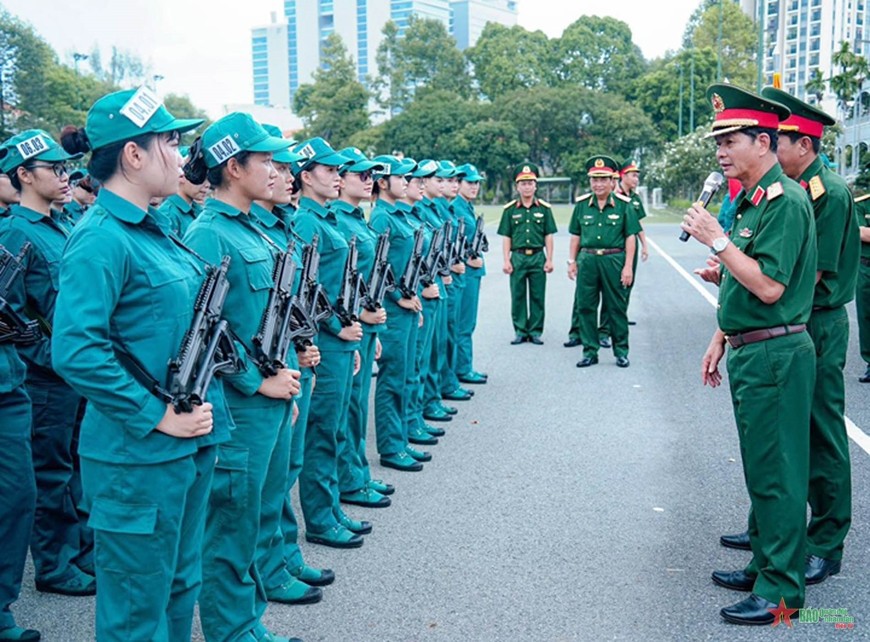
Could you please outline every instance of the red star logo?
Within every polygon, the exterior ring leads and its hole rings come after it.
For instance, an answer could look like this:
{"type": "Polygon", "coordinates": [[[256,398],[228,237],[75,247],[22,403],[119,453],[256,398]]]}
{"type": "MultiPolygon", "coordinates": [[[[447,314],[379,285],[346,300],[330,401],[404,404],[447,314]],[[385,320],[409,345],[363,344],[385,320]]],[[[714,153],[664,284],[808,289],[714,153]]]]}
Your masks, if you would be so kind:
{"type": "Polygon", "coordinates": [[[791,616],[797,613],[799,609],[790,609],[786,607],[784,600],[781,596],[781,600],[778,607],[774,609],[768,609],[775,617],[772,627],[778,626],[781,622],[785,622],[788,628],[792,628],[791,616]]]}

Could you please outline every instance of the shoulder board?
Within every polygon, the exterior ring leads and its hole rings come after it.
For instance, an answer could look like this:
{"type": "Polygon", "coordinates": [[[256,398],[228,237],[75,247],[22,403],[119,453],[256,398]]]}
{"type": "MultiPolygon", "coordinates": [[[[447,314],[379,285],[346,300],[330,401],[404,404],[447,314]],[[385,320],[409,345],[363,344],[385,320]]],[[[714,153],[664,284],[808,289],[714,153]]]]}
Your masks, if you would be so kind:
{"type": "Polygon", "coordinates": [[[517,203],[517,200],[515,199],[506,204],[503,209],[507,209],[511,207],[517,203]]]}
{"type": "Polygon", "coordinates": [[[809,184],[810,192],[812,200],[814,201],[821,197],[825,192],[825,187],[819,175],[817,175],[810,179],[809,184]]]}
{"type": "Polygon", "coordinates": [[[551,208],[552,206],[547,202],[541,199],[537,199],[539,204],[544,206],[545,207],[551,208]]]}
{"type": "Polygon", "coordinates": [[[862,202],[867,199],[870,198],[870,193],[857,197],[854,200],[855,203],[862,202]]]}
{"type": "Polygon", "coordinates": [[[782,195],[784,191],[783,188],[782,183],[778,182],[773,182],[767,189],[766,194],[769,201],[773,200],[778,197],[782,195]]]}
{"type": "Polygon", "coordinates": [[[632,199],[620,193],[614,192],[613,191],[614,196],[620,200],[624,202],[630,203],[632,199]]]}
{"type": "Polygon", "coordinates": [[[586,200],[593,194],[590,192],[577,197],[575,202],[580,202],[586,200]]]}

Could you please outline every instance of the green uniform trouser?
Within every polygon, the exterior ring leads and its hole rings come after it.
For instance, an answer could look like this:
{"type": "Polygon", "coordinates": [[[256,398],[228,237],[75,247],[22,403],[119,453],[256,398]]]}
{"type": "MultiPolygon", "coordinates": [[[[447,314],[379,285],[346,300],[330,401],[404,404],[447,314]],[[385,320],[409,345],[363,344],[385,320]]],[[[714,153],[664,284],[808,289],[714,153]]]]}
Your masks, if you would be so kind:
{"type": "Polygon", "coordinates": [[[803,607],[805,594],[806,510],[809,473],[809,424],[815,373],[815,356],[812,341],[806,332],[751,344],[728,351],[727,362],[732,399],[739,439],[745,479],[751,503],[748,528],[753,557],[745,572],[757,576],[752,592],[767,600],[777,604],[782,597],[789,608],[803,607]]]}
{"type": "Polygon", "coordinates": [[[377,338],[377,332],[365,332],[359,348],[361,366],[357,374],[353,376],[352,387],[348,407],[347,438],[339,455],[338,470],[339,491],[344,494],[362,489],[371,478],[366,453],[366,442],[372,374],[377,338]]]}
{"type": "Polygon", "coordinates": [[[207,513],[203,559],[203,586],[200,598],[200,616],[205,639],[209,642],[233,642],[245,640],[249,633],[261,629],[260,618],[265,608],[265,588],[257,567],[257,560],[264,490],[273,454],[290,405],[280,400],[270,399],[258,394],[248,398],[229,385],[224,389],[236,428],[229,443],[218,445],[218,456],[207,513]]]}
{"type": "Polygon", "coordinates": [[[870,366],[870,263],[868,259],[862,258],[859,270],[856,295],[856,301],[859,336],[859,341],[861,357],[870,366]]]}
{"type": "MultiPolygon", "coordinates": [[[[627,287],[626,300],[626,312],[630,301],[630,296],[636,281],[637,269],[639,258],[641,245],[639,236],[636,236],[636,251],[633,258],[632,267],[633,277],[631,286],[627,287]]],[[[608,338],[611,334],[607,306],[603,301],[601,309],[599,324],[599,338],[608,338]]],[[[576,328],[572,317],[572,325],[571,332],[576,328]]],[[[569,337],[574,339],[574,336],[569,331],[569,337]]],[[[579,338],[579,332],[576,336],[579,338]]]]}
{"type": "Polygon", "coordinates": [[[514,251],[511,255],[511,263],[513,270],[510,276],[510,282],[513,326],[516,334],[527,337],[540,336],[543,332],[545,313],[546,275],[544,271],[546,257],[544,252],[540,251],[530,256],[514,251]]]}
{"type": "Polygon", "coordinates": [[[407,398],[410,393],[406,385],[408,368],[413,367],[413,361],[416,345],[410,341],[413,330],[419,319],[419,314],[402,308],[388,299],[385,303],[388,317],[387,326],[379,335],[382,345],[382,356],[380,360],[375,393],[375,418],[378,453],[383,456],[404,452],[408,443],[404,413],[407,407],[407,398]]]}
{"type": "Polygon", "coordinates": [[[453,283],[448,287],[447,316],[446,356],[441,373],[441,393],[451,393],[461,386],[455,371],[458,344],[459,340],[459,326],[463,295],[465,284],[464,275],[453,274],[453,283]]]}
{"type": "Polygon", "coordinates": [[[627,306],[627,289],[622,286],[620,279],[625,256],[623,252],[601,256],[580,251],[577,257],[576,297],[580,323],[580,339],[583,345],[584,357],[596,357],[599,349],[598,320],[599,302],[607,309],[613,342],[613,351],[615,356],[628,356],[629,348],[629,334],[626,310],[627,306]]]}
{"type": "Polygon", "coordinates": [[[73,563],[80,551],[80,522],[71,490],[73,470],[72,440],[75,420],[81,397],[56,375],[38,371],[30,367],[26,384],[32,403],[32,453],[37,489],[36,509],[31,540],[31,550],[37,583],[58,584],[73,578],[77,573],[73,563]]]}
{"type": "MultiPolygon", "coordinates": [[[[263,489],[257,555],[257,567],[267,593],[290,581],[291,577],[280,553],[283,549],[283,534],[281,530],[281,524],[285,500],[288,496],[288,481],[293,431],[292,422],[292,404],[288,403],[285,419],[279,431],[269,464],[263,489]]],[[[260,606],[265,611],[266,603],[260,606]]]]}
{"type": "Polygon", "coordinates": [[[85,503],[90,512],[89,524],[95,532],[95,561],[98,590],[96,600],[96,639],[100,641],[162,640],[180,642],[190,640],[194,609],[203,579],[201,563],[203,552],[203,533],[210,488],[215,467],[216,447],[208,446],[187,457],[164,463],[143,465],[111,463],[82,458],[82,474],[85,503]]]}
{"type": "Polygon", "coordinates": [[[78,447],[81,425],[87,405],[86,399],[82,398],[78,406],[71,447],[73,466],[73,473],[70,484],[70,491],[79,519],[79,555],[72,561],[80,568],[93,575],[94,563],[94,540],[93,531],[87,526],[88,516],[84,508],[83,489],[82,491],[80,462],[78,454],[78,447]]]}
{"type": "Polygon", "coordinates": [[[443,306],[441,299],[431,299],[421,298],[423,309],[424,325],[418,329],[417,336],[414,366],[413,368],[418,375],[416,386],[409,391],[411,401],[409,414],[406,418],[407,429],[410,431],[416,428],[420,430],[424,429],[425,423],[423,413],[426,401],[426,395],[427,383],[431,375],[433,342],[440,310],[443,306]]]}
{"type": "Polygon", "coordinates": [[[347,423],[347,410],[352,387],[354,352],[350,351],[332,351],[322,350],[320,363],[317,370],[317,379],[312,396],[305,438],[305,449],[302,470],[299,477],[300,502],[308,533],[323,533],[338,525],[335,512],[338,502],[337,475],[337,461],[340,441],[344,442],[347,423]]]}
{"type": "Polygon", "coordinates": [[[409,339],[411,349],[409,353],[410,360],[406,372],[404,408],[402,415],[404,423],[404,433],[406,438],[423,427],[418,425],[415,413],[417,406],[417,392],[420,388],[421,376],[418,360],[418,355],[423,328],[419,326],[419,316],[416,322],[412,324],[409,339]]]}
{"type": "Polygon", "coordinates": [[[444,370],[447,356],[448,312],[448,300],[450,293],[447,286],[441,285],[440,290],[440,297],[435,312],[433,333],[430,352],[428,356],[429,362],[424,384],[425,388],[423,401],[424,409],[439,404],[442,399],[441,393],[442,389],[442,374],[444,370]]]}
{"type": "Polygon", "coordinates": [[[813,395],[810,428],[810,456],[809,501],[812,514],[807,531],[808,553],[827,559],[841,560],[843,552],[843,544],[851,524],[851,477],[848,436],[845,425],[845,385],[843,371],[845,366],[849,337],[849,321],[845,306],[833,309],[813,311],[808,324],[808,330],[815,346],[816,358],[816,381],[813,395]]]}
{"type": "Polygon", "coordinates": [[[458,319],[458,333],[456,359],[454,371],[458,375],[464,375],[470,373],[473,369],[473,343],[472,336],[476,328],[479,303],[479,298],[482,276],[467,273],[463,290],[458,319]]]}
{"type": "Polygon", "coordinates": [[[10,391],[0,393],[0,491],[0,540],[3,550],[0,556],[0,629],[15,627],[15,622],[9,606],[18,599],[32,528],[36,497],[36,488],[31,456],[31,403],[22,385],[10,391]]]}

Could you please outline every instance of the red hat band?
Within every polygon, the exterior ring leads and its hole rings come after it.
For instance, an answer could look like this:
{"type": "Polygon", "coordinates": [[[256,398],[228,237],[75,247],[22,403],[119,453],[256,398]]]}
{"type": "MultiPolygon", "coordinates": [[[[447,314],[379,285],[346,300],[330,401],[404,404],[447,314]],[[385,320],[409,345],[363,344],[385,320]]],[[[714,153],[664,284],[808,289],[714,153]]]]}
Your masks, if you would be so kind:
{"type": "Polygon", "coordinates": [[[793,131],[809,136],[820,138],[823,136],[823,124],[819,122],[800,116],[792,114],[789,118],[779,124],[779,129],[786,132],[793,131]]]}

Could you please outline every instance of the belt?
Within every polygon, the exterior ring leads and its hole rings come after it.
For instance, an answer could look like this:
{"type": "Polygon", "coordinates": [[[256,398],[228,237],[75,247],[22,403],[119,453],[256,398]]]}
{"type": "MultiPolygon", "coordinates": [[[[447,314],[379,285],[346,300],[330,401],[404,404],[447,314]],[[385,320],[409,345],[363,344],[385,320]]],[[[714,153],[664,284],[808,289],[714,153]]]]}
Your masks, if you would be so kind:
{"type": "Polygon", "coordinates": [[[861,257],[860,260],[861,264],[865,266],[870,266],[870,258],[866,257],[861,257]]]}
{"type": "Polygon", "coordinates": [[[523,255],[530,256],[541,252],[544,248],[514,248],[512,251],[523,255]]]}
{"type": "Polygon", "coordinates": [[[842,306],[833,307],[823,306],[813,306],[812,309],[813,312],[839,310],[842,306]]]}
{"type": "Polygon", "coordinates": [[[797,333],[803,332],[806,328],[805,324],[789,325],[779,326],[730,335],[726,335],[726,340],[732,348],[739,348],[745,345],[797,333]]]}
{"type": "Polygon", "coordinates": [[[592,254],[599,256],[606,255],[610,255],[624,252],[623,248],[596,249],[591,248],[581,248],[580,251],[585,253],[592,254]]]}

